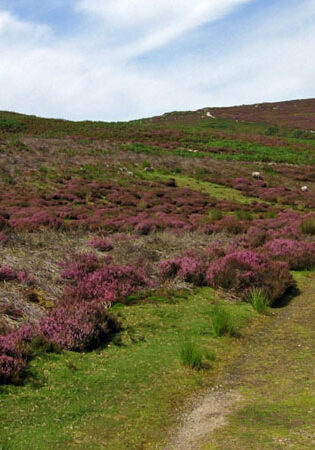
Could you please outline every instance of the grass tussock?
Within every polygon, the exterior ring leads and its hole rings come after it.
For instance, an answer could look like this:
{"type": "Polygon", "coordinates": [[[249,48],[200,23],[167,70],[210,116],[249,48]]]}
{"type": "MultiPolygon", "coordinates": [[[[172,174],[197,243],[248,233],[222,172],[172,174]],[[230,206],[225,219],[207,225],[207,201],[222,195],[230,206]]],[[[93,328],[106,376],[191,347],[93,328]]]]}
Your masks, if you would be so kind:
{"type": "Polygon", "coordinates": [[[300,231],[302,234],[315,235],[315,217],[312,217],[308,219],[300,223],[300,231]]]}
{"type": "Polygon", "coordinates": [[[202,365],[202,354],[201,350],[197,347],[195,343],[191,342],[185,342],[181,344],[180,353],[180,358],[183,365],[192,369],[199,370],[201,369],[202,365]]]}
{"type": "Polygon", "coordinates": [[[268,308],[270,303],[267,297],[263,291],[261,289],[253,288],[250,293],[250,297],[249,300],[253,308],[259,313],[265,313],[268,308]]]}
{"type": "Polygon", "coordinates": [[[211,315],[212,324],[214,333],[216,337],[220,337],[224,335],[235,336],[237,335],[237,331],[232,315],[228,311],[223,305],[216,305],[211,315]]]}

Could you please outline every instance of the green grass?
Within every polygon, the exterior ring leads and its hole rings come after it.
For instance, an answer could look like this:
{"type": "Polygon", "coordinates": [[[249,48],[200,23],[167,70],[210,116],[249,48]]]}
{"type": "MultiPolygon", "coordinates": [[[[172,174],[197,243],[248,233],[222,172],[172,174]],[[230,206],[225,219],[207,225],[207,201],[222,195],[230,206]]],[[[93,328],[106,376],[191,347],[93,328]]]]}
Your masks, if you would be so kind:
{"type": "Polygon", "coordinates": [[[241,194],[238,190],[221,185],[196,179],[196,178],[180,174],[172,173],[166,173],[160,170],[156,170],[153,172],[145,172],[141,170],[135,170],[135,174],[139,177],[151,181],[159,181],[157,180],[166,181],[170,179],[170,178],[174,178],[178,187],[187,188],[205,193],[220,200],[223,199],[243,204],[249,204],[253,201],[261,201],[254,197],[246,197],[241,194]]]}
{"type": "Polygon", "coordinates": [[[265,313],[268,308],[269,304],[269,300],[261,289],[253,288],[251,291],[249,301],[253,308],[259,313],[265,313]]]}
{"type": "MultiPolygon", "coordinates": [[[[3,386],[0,392],[0,448],[20,449],[73,448],[92,449],[105,447],[109,449],[134,448],[152,448],[175,420],[174,412],[184,398],[202,387],[209,385],[218,362],[213,363],[215,368],[192,371],[181,364],[179,349],[183,342],[196,342],[208,358],[214,360],[213,348],[219,356],[233,351],[229,336],[219,340],[214,337],[211,321],[213,290],[202,287],[193,294],[154,296],[147,301],[130,306],[117,305],[113,310],[126,329],[108,348],[85,354],[66,352],[59,354],[47,354],[33,360],[31,367],[34,377],[23,387],[3,386]]],[[[226,306],[239,326],[244,326],[252,315],[252,309],[247,303],[226,306]]]]}
{"type": "Polygon", "coordinates": [[[233,407],[231,413],[227,418],[227,424],[216,431],[206,439],[203,450],[215,449],[220,450],[231,449],[235,450],[252,449],[266,450],[288,448],[296,450],[313,448],[314,430],[314,357],[313,347],[314,341],[314,272],[293,272],[295,279],[302,292],[300,296],[296,297],[284,308],[274,310],[272,315],[262,316],[258,332],[248,342],[243,349],[243,357],[235,360],[229,370],[229,379],[236,377],[236,388],[243,396],[242,401],[233,407]]]}
{"type": "Polygon", "coordinates": [[[235,325],[234,319],[230,312],[221,304],[216,305],[211,314],[212,324],[215,336],[220,337],[225,335],[234,336],[238,333],[237,332],[235,325]]]}
{"type": "Polygon", "coordinates": [[[189,341],[188,342],[184,342],[181,344],[180,353],[180,357],[181,361],[184,366],[189,367],[193,369],[200,370],[202,366],[202,353],[198,346],[194,343],[189,341]]]}
{"type": "Polygon", "coordinates": [[[311,217],[308,219],[303,221],[300,225],[300,232],[304,234],[313,235],[315,235],[315,217],[311,217]]]}

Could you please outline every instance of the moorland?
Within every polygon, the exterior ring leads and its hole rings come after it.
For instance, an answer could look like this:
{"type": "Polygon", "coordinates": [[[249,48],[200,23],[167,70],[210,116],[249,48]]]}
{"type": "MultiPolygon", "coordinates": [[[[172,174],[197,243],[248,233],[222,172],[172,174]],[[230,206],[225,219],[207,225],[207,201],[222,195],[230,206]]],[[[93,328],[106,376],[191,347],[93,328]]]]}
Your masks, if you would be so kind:
{"type": "Polygon", "coordinates": [[[227,374],[240,372],[247,387],[259,384],[253,405],[250,387],[243,393],[248,403],[231,417],[231,427],[204,442],[205,448],[312,448],[310,357],[315,257],[315,99],[224,108],[206,108],[196,111],[170,113],[146,119],[114,123],[47,119],[10,112],[0,112],[0,449],[97,448],[163,448],[188,398],[227,381],[227,374]],[[289,403],[281,402],[292,394],[295,377],[299,387],[289,403]],[[267,399],[272,385],[278,396],[265,405],[267,399]],[[293,351],[297,341],[302,347],[301,353],[293,351]]]}

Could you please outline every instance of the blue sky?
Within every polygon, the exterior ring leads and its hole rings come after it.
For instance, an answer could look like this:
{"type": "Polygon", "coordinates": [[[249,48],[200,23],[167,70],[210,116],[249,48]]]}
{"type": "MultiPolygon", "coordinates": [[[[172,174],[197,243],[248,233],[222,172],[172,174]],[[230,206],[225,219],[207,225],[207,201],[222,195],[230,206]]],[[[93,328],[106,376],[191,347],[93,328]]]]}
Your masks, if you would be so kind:
{"type": "Polygon", "coordinates": [[[219,106],[314,97],[315,60],[313,56],[315,45],[315,0],[176,0],[34,0],[0,0],[0,110],[9,110],[49,117],[59,117],[76,120],[125,120],[156,115],[167,111],[195,109],[207,106],[219,106]]]}

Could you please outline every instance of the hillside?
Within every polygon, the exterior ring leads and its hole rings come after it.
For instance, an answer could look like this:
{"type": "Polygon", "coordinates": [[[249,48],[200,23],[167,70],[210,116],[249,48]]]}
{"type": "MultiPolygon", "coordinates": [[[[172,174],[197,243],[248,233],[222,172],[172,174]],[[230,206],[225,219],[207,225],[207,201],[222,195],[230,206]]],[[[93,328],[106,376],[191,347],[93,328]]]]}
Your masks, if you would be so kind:
{"type": "MultiPolygon", "coordinates": [[[[308,280],[313,284],[315,257],[315,99],[227,108],[207,108],[197,111],[167,113],[161,116],[128,122],[77,122],[42,118],[9,112],[0,113],[0,449],[43,448],[162,448],[187,398],[203,389],[219,384],[255,339],[255,332],[267,333],[275,325],[274,337],[281,335],[281,321],[291,321],[285,309],[290,300],[295,299],[292,332],[302,336],[301,323],[309,324],[310,302],[300,311],[298,302],[305,302],[304,290],[308,280]]],[[[310,444],[308,416],[304,410],[310,405],[306,401],[300,403],[296,427],[305,430],[304,449],[310,444]]],[[[309,373],[307,358],[302,355],[298,368],[303,384],[309,373]]],[[[279,427],[274,432],[274,442],[258,448],[279,448],[272,446],[290,432],[279,427]]],[[[264,368],[254,365],[255,349],[251,348],[251,374],[264,368]]],[[[298,448],[298,434],[290,433],[293,448],[298,448]]],[[[279,368],[284,345],[273,348],[279,357],[279,368]]],[[[244,448],[246,430],[235,448],[244,448]]],[[[310,342],[310,326],[305,326],[305,342],[310,342]]],[[[216,435],[217,448],[224,448],[221,439],[216,435]]],[[[233,427],[240,426],[237,417],[233,417],[233,427]]],[[[227,437],[233,442],[235,427],[227,437]]],[[[246,372],[240,382],[249,383],[246,372]]],[[[273,363],[265,354],[266,364],[273,363]]]]}

